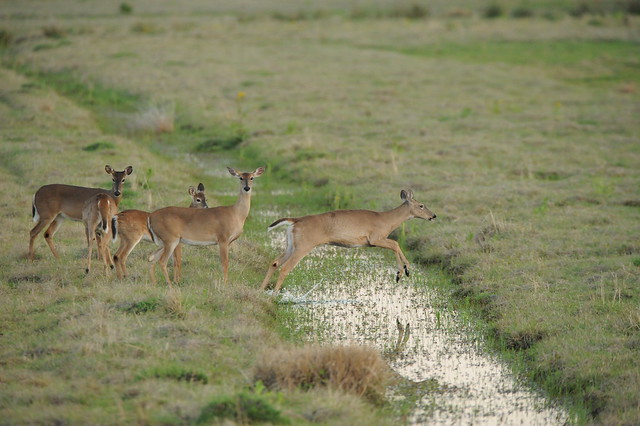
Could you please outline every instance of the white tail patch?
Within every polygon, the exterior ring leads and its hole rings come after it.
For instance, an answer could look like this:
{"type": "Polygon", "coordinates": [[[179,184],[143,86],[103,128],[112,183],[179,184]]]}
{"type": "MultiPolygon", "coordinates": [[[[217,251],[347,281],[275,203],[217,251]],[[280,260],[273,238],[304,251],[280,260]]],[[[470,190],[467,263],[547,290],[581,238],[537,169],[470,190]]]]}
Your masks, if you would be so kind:
{"type": "Polygon", "coordinates": [[[285,219],[281,219],[281,220],[276,222],[268,227],[268,231],[270,231],[277,228],[281,226],[292,226],[294,223],[293,219],[287,219],[289,218],[285,219]]]}
{"type": "Polygon", "coordinates": [[[32,205],[32,210],[33,220],[34,222],[38,222],[40,218],[35,202],[35,195],[33,196],[32,205]]]}

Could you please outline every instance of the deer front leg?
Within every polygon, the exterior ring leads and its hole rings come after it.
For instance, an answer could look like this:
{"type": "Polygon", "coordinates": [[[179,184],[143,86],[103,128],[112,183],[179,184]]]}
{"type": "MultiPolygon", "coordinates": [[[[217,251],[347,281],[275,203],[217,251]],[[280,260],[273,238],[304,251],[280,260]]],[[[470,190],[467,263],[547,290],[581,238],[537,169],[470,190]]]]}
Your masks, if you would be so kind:
{"type": "Polygon", "coordinates": [[[369,242],[373,246],[390,249],[395,252],[397,264],[398,269],[396,275],[396,282],[398,282],[402,276],[403,272],[409,277],[409,263],[405,256],[400,248],[399,244],[395,241],[390,239],[383,239],[379,240],[369,242]]]}
{"type": "Polygon", "coordinates": [[[228,254],[229,244],[226,242],[219,242],[220,258],[222,268],[223,272],[223,280],[226,284],[228,281],[228,269],[229,261],[228,254]]]}

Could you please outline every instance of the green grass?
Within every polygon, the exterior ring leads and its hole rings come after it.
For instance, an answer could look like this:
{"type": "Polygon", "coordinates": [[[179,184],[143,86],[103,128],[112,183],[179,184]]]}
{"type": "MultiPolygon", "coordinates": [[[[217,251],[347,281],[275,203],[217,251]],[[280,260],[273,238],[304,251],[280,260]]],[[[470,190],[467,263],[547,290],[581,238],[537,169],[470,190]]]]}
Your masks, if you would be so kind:
{"type": "MultiPolygon", "coordinates": [[[[17,255],[25,251],[31,192],[52,180],[107,187],[103,164],[140,164],[125,193],[131,208],[184,203],[186,187],[202,179],[219,204],[233,201],[223,166],[268,167],[257,187],[253,211],[274,208],[295,216],[335,208],[386,208],[396,205],[400,188],[410,187],[439,217],[434,227],[410,227],[403,238],[415,262],[451,273],[452,283],[445,289],[461,309],[472,307],[505,357],[524,375],[552,394],[581,410],[581,422],[637,424],[640,383],[634,368],[638,355],[639,246],[637,242],[640,150],[637,111],[639,85],[637,19],[606,15],[598,27],[583,19],[439,19],[450,6],[435,2],[429,19],[315,19],[287,21],[257,18],[249,21],[198,17],[185,12],[169,24],[166,11],[144,19],[163,31],[137,32],[114,10],[90,21],[94,34],[72,19],[63,24],[69,44],[34,52],[34,46],[53,43],[36,38],[9,45],[2,58],[27,77],[4,70],[0,97],[3,227],[9,236],[3,250],[4,336],[30,336],[3,349],[10,400],[1,407],[14,419],[54,422],[73,407],[93,406],[116,419],[121,413],[104,401],[122,400],[125,421],[192,421],[213,398],[240,393],[257,344],[296,319],[276,309],[253,290],[273,252],[261,247],[263,230],[274,217],[253,214],[231,260],[235,286],[221,287],[215,252],[188,248],[181,293],[169,295],[146,284],[146,261],[132,258],[135,281],[114,284],[98,275],[85,279],[81,272],[82,243],[79,228],[67,223],[56,237],[63,249],[63,264],[54,263],[40,240],[37,263],[29,265],[17,255]],[[129,136],[121,117],[136,114],[142,102],[158,98],[176,101],[176,132],[129,136]],[[170,396],[191,392],[188,383],[164,381],[158,386],[127,381],[147,365],[169,365],[177,360],[212,379],[204,391],[173,401],[170,396]],[[232,128],[240,123],[244,138],[236,144],[216,144],[213,154],[193,149],[232,128]],[[156,308],[130,314],[117,308],[158,299],[156,308]],[[100,139],[112,142],[115,148],[88,152],[82,149],[100,139]],[[38,419],[27,401],[49,409],[38,419]],[[198,167],[182,162],[185,154],[196,156],[198,167]],[[93,371],[79,355],[97,359],[93,371]],[[152,168],[152,186],[141,177],[152,168]],[[185,342],[194,345],[186,354],[178,350],[185,342]],[[81,379],[79,372],[90,370],[92,380],[81,379]],[[239,111],[237,95],[246,92],[239,111]],[[168,62],[187,66],[157,66],[168,62]]],[[[367,419],[362,403],[344,397],[358,408],[350,418],[349,409],[324,394],[326,406],[338,406],[336,423],[367,419]]],[[[14,37],[40,29],[41,22],[25,17],[2,24],[14,37]]],[[[302,412],[301,404],[322,407],[319,396],[293,394],[279,408],[302,412]]],[[[566,1],[556,4],[561,13],[579,4],[566,1]]],[[[485,5],[460,1],[460,7],[472,10],[485,5]]],[[[146,6],[136,3],[135,15],[146,6]]]]}

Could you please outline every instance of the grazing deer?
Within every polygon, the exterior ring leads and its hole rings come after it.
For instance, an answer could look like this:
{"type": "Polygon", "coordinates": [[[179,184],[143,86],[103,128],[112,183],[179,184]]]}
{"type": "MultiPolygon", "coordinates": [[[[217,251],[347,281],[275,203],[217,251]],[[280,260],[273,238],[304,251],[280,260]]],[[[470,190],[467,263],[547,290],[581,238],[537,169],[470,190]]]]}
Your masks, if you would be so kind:
{"type": "Polygon", "coordinates": [[[111,261],[111,256],[108,245],[110,235],[114,240],[116,236],[114,228],[109,228],[109,224],[114,216],[117,212],[117,205],[115,199],[108,194],[104,193],[98,193],[85,201],[82,211],[82,220],[85,226],[85,232],[87,241],[88,249],[87,267],[85,271],[88,275],[90,271],[93,241],[97,239],[97,248],[99,256],[103,259],[106,271],[108,267],[114,267],[111,261]]]}
{"type": "Polygon", "coordinates": [[[170,255],[181,242],[190,245],[207,245],[218,244],[223,272],[224,282],[228,282],[228,246],[240,236],[250,209],[251,191],[254,178],[262,175],[265,167],[259,167],[253,172],[236,172],[233,168],[228,168],[229,173],[240,179],[240,193],[235,204],[228,206],[221,206],[205,209],[194,209],[179,207],[168,207],[157,210],[151,213],[148,220],[148,226],[154,242],[162,248],[149,256],[149,260],[152,264],[150,272],[152,282],[155,283],[155,263],[159,262],[167,283],[171,287],[171,283],[167,270],[167,262],[170,255]]]}
{"type": "MultiPolygon", "coordinates": [[[[113,258],[118,276],[121,279],[127,275],[126,263],[129,255],[139,242],[143,240],[151,242],[152,238],[147,227],[147,221],[150,213],[145,211],[132,209],[123,211],[114,216],[112,220],[112,227],[120,240],[120,245],[113,258]]],[[[192,199],[191,203],[189,207],[194,208],[208,208],[204,186],[201,182],[196,189],[192,186],[188,187],[188,192],[192,199]]],[[[180,277],[181,261],[181,247],[179,244],[174,251],[174,281],[179,281],[180,277]]]]}
{"type": "Polygon", "coordinates": [[[278,293],[285,278],[301,259],[317,246],[326,244],[350,248],[359,247],[381,247],[395,251],[398,268],[396,276],[396,283],[401,279],[403,267],[407,277],[409,273],[409,263],[396,241],[389,239],[388,235],[405,221],[411,218],[420,218],[432,221],[436,216],[425,205],[413,199],[413,194],[411,190],[402,190],[400,195],[403,202],[400,206],[390,211],[378,212],[367,210],[341,210],[295,218],[283,218],[276,221],[269,226],[268,231],[283,225],[289,226],[287,233],[287,247],[285,253],[272,262],[262,283],[262,290],[267,287],[271,277],[277,268],[281,267],[279,275],[274,291],[278,293]]]}
{"type": "Polygon", "coordinates": [[[34,244],[36,236],[47,226],[44,237],[54,256],[59,258],[52,238],[59,228],[63,219],[67,218],[78,221],[82,220],[82,214],[85,201],[95,195],[101,193],[109,194],[118,205],[122,197],[122,186],[126,177],[134,171],[130,165],[123,171],[116,171],[106,164],[105,171],[112,176],[113,184],[111,190],[75,186],[60,184],[52,184],[43,186],[35,193],[32,204],[32,211],[33,221],[37,222],[30,232],[28,259],[33,260],[35,256],[34,244]]]}

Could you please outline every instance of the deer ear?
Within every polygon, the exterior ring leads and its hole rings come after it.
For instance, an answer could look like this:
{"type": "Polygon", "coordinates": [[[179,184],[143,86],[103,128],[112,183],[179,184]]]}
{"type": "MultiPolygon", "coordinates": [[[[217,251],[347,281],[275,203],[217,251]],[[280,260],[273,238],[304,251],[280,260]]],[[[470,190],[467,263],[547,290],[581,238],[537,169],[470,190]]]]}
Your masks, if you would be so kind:
{"type": "Polygon", "coordinates": [[[229,172],[232,176],[238,176],[237,172],[232,168],[228,167],[227,168],[229,172]]]}
{"type": "Polygon", "coordinates": [[[264,173],[265,169],[264,167],[260,167],[256,169],[253,174],[254,174],[255,177],[262,175],[264,173]]]}
{"type": "Polygon", "coordinates": [[[110,165],[106,165],[105,168],[106,173],[111,174],[115,171],[111,168],[111,166],[110,165]]]}
{"type": "Polygon", "coordinates": [[[203,192],[205,191],[205,187],[204,187],[203,183],[199,183],[198,187],[197,188],[199,192],[203,192]]]}
{"type": "Polygon", "coordinates": [[[407,201],[407,192],[405,190],[401,190],[400,196],[403,201],[407,201]]]}
{"type": "Polygon", "coordinates": [[[192,196],[194,196],[196,192],[194,187],[193,186],[189,186],[188,191],[188,193],[192,196]]]}
{"type": "Polygon", "coordinates": [[[407,192],[407,197],[409,200],[413,200],[414,199],[412,190],[410,189],[408,189],[407,192]]]}
{"type": "Polygon", "coordinates": [[[126,174],[129,175],[133,173],[133,168],[132,166],[128,166],[125,170],[126,174]]]}

